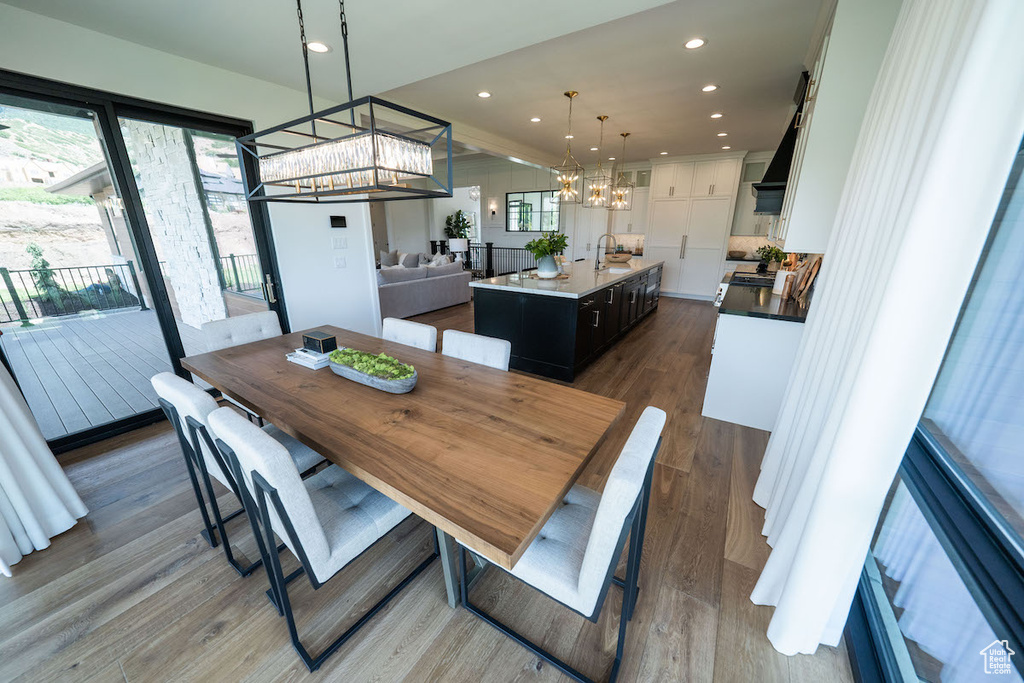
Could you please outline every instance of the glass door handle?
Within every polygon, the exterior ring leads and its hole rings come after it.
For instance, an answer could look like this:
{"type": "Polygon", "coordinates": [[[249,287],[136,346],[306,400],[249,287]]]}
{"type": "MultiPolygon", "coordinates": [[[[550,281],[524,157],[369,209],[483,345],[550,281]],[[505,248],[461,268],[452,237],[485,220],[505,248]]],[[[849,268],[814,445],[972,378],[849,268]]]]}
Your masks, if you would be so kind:
{"type": "Polygon", "coordinates": [[[264,295],[267,302],[272,304],[277,302],[272,276],[269,274],[265,274],[265,281],[263,284],[264,295]]]}

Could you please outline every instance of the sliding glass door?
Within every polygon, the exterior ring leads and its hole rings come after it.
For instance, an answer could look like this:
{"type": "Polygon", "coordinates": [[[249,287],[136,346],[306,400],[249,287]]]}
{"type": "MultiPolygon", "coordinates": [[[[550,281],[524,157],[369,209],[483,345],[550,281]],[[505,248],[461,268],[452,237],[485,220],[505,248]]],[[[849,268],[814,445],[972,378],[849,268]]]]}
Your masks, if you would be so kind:
{"type": "Polygon", "coordinates": [[[200,327],[205,322],[268,310],[266,282],[249,216],[233,138],[225,135],[130,118],[118,119],[152,241],[159,260],[159,268],[186,356],[205,351],[200,327]]]}
{"type": "Polygon", "coordinates": [[[157,372],[173,370],[170,354],[155,312],[143,261],[139,258],[99,122],[98,110],[0,94],[0,336],[0,347],[46,439],[58,440],[137,416],[158,407],[148,380],[157,372]]]}
{"type": "Polygon", "coordinates": [[[162,418],[149,379],[166,370],[188,377],[180,364],[181,357],[206,351],[200,327],[206,322],[268,309],[280,314],[284,330],[283,303],[277,298],[275,260],[263,207],[256,204],[250,217],[233,138],[252,131],[247,122],[174,108],[0,71],[0,360],[14,376],[52,449],[60,451],[162,418]]]}

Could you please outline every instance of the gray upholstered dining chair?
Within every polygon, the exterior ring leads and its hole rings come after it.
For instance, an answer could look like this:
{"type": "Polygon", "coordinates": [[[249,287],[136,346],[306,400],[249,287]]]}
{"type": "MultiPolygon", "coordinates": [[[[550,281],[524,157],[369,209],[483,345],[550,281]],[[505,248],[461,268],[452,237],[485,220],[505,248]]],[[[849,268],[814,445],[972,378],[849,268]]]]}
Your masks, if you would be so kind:
{"type": "MultiPolygon", "coordinates": [[[[573,487],[513,568],[508,573],[593,622],[597,622],[612,582],[624,589],[616,653],[609,678],[610,683],[616,680],[622,660],[627,624],[632,618],[639,590],[638,580],[653,469],[666,419],[665,411],[648,406],[639,419],[613,467],[601,495],[578,484],[573,487]],[[628,537],[630,541],[625,579],[619,579],[614,573],[628,537]]],[[[462,603],[467,609],[576,680],[585,682],[591,679],[471,603],[466,578],[466,546],[460,546],[461,579],[460,584],[462,603]]]]}
{"type": "MultiPolygon", "coordinates": [[[[211,476],[233,492],[241,504],[240,493],[235,480],[215,445],[207,421],[208,415],[219,407],[210,394],[197,386],[169,372],[164,372],[151,377],[151,382],[159,398],[159,402],[178,437],[204,525],[203,534],[212,548],[219,544],[214,529],[215,525],[228,563],[243,576],[248,576],[262,563],[261,559],[243,567],[233,555],[225,524],[243,512],[243,507],[227,515],[222,515],[214,491],[211,476]]],[[[261,430],[287,451],[298,471],[309,474],[325,460],[322,456],[273,425],[265,425],[261,430]]]]}
{"type": "Polygon", "coordinates": [[[447,356],[487,366],[504,371],[508,371],[511,352],[511,343],[507,340],[490,337],[449,329],[443,332],[442,354],[447,356]]]}
{"type": "Polygon", "coordinates": [[[436,352],[437,329],[432,326],[411,321],[388,317],[383,319],[382,339],[403,344],[431,352],[436,352]]]}
{"type": "MultiPolygon", "coordinates": [[[[203,323],[200,328],[208,352],[283,335],[278,315],[273,309],[203,323]]],[[[230,397],[224,395],[224,398],[258,420],[262,427],[263,419],[230,397]]],[[[205,387],[210,386],[200,380],[200,384],[205,387]]]]}
{"type": "Polygon", "coordinates": [[[283,446],[229,408],[220,408],[209,415],[210,426],[218,436],[216,444],[240,484],[241,494],[261,552],[270,584],[270,596],[279,614],[285,615],[293,646],[310,671],[314,671],[437,557],[437,549],[384,597],[318,655],[311,655],[300,640],[286,586],[304,572],[315,590],[382,538],[412,513],[336,465],[332,465],[304,481],[283,446]],[[285,578],[275,546],[275,532],[301,563],[300,569],[285,578]]]}

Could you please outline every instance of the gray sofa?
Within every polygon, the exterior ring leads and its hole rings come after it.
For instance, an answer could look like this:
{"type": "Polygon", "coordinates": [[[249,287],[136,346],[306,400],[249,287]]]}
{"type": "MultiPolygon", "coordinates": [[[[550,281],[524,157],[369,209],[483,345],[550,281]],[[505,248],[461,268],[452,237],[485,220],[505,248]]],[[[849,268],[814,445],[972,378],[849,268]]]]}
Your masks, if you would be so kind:
{"type": "Polygon", "coordinates": [[[449,264],[433,266],[383,268],[377,272],[379,297],[382,317],[404,318],[470,301],[471,290],[469,286],[472,276],[470,272],[464,270],[461,261],[449,264]]]}

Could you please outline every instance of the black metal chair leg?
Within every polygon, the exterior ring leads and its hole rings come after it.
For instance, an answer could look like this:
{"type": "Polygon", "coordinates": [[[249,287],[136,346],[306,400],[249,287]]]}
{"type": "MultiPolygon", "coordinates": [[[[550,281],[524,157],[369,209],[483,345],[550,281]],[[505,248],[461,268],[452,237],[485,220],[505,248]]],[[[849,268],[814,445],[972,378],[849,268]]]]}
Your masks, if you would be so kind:
{"type": "Polygon", "coordinates": [[[460,545],[459,549],[460,557],[460,591],[462,604],[466,609],[521,645],[557,668],[568,676],[581,683],[597,683],[551,653],[537,645],[501,622],[481,610],[469,601],[466,577],[466,548],[460,545]]]}
{"type": "MultiPolygon", "coordinates": [[[[619,630],[616,651],[616,655],[609,676],[608,683],[615,683],[619,672],[623,655],[628,622],[630,621],[633,605],[630,599],[630,591],[624,590],[622,598],[622,602],[619,625],[619,630]]],[[[633,583],[635,584],[637,569],[634,569],[633,583]]]]}
{"type": "MultiPolygon", "coordinates": [[[[293,647],[310,672],[316,671],[326,659],[341,647],[363,626],[383,608],[440,555],[433,553],[419,565],[354,624],[316,656],[310,654],[300,640],[287,591],[287,583],[302,573],[301,569],[288,577],[284,577],[279,559],[276,555],[271,558],[268,573],[273,585],[277,587],[276,593],[280,596],[282,610],[287,622],[293,647]]],[[[269,516],[265,519],[269,524],[269,516]]],[[[267,535],[272,537],[272,531],[267,535]]]]}
{"type": "Polygon", "coordinates": [[[196,475],[194,466],[189,458],[185,456],[186,464],[188,472],[202,519],[204,525],[204,529],[201,533],[209,544],[211,548],[216,548],[218,543],[205,501],[196,475]]]}

